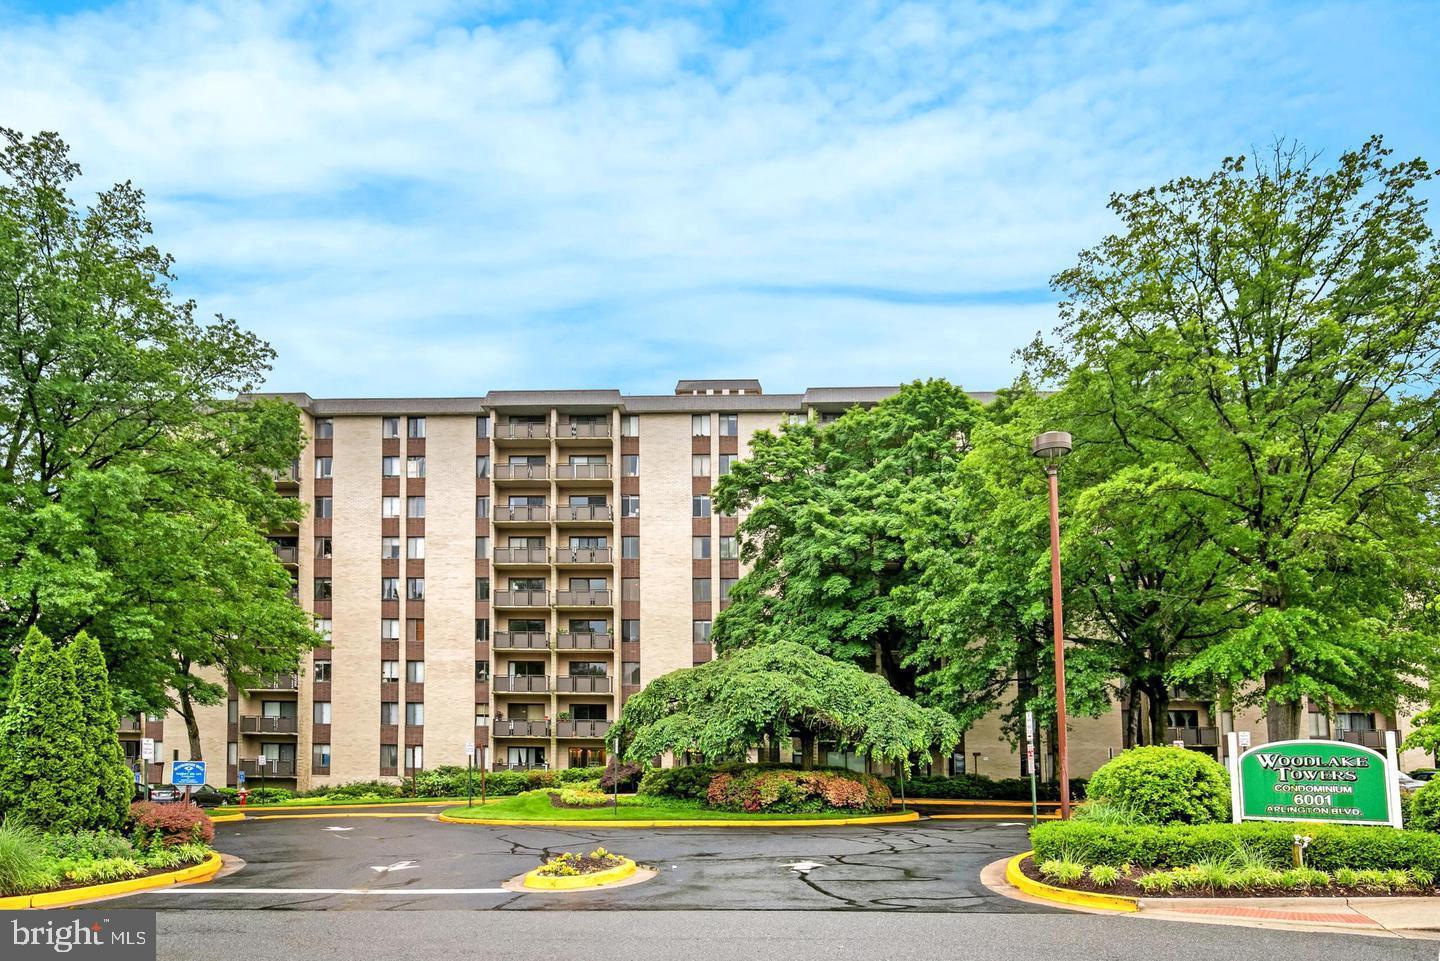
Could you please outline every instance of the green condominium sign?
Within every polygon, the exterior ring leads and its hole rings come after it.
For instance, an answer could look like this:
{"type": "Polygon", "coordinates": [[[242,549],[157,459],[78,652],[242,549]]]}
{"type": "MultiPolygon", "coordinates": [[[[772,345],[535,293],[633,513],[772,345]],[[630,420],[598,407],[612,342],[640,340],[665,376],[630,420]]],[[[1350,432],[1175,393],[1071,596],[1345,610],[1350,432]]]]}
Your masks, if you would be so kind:
{"type": "Polygon", "coordinates": [[[1387,756],[1359,745],[1332,741],[1301,740],[1263,744],[1238,755],[1238,777],[1232,778],[1232,801],[1235,808],[1234,819],[1374,824],[1399,826],[1398,779],[1387,756]]]}

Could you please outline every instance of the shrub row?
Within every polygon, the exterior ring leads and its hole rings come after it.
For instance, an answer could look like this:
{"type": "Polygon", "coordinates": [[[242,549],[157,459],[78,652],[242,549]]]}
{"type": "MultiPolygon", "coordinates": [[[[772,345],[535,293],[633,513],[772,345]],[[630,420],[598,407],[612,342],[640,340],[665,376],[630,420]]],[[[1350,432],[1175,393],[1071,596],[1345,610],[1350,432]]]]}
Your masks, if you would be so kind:
{"type": "MultiPolygon", "coordinates": [[[[929,798],[977,800],[1030,801],[1030,781],[1025,778],[994,779],[977,774],[961,774],[952,776],[926,775],[905,778],[902,793],[908,798],[924,799],[929,798]]],[[[1059,799],[1059,784],[1055,781],[1037,783],[1037,796],[1039,800],[1054,801],[1059,799]]],[[[1086,797],[1087,783],[1085,779],[1071,779],[1071,798],[1077,800],[1086,797]]],[[[897,798],[902,792],[898,779],[890,777],[883,780],[897,798]]]]}
{"type": "Polygon", "coordinates": [[[890,791],[880,779],[871,775],[846,771],[771,770],[752,768],[735,773],[717,773],[711,779],[706,792],[706,803],[713,808],[735,811],[787,813],[810,813],[833,810],[850,810],[858,812],[884,811],[889,808],[892,799],[890,791]]]}
{"type": "Polygon", "coordinates": [[[1240,848],[1276,864],[1290,863],[1294,835],[1300,832],[1313,838],[1305,852],[1305,865],[1321,871],[1415,869],[1440,875],[1440,834],[1382,827],[1258,822],[1236,824],[1115,826],[1071,821],[1046,823],[1031,829],[1030,835],[1036,861],[1061,860],[1082,864],[1155,868],[1187,867],[1203,861],[1231,858],[1240,848]]]}

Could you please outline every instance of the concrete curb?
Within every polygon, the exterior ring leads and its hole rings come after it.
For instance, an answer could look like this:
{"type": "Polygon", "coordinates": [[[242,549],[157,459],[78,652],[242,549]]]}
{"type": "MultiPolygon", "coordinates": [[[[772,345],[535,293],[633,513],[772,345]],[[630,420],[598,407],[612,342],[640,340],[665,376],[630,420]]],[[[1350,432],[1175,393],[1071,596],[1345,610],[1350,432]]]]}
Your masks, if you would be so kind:
{"type": "Polygon", "coordinates": [[[79,902],[119,896],[146,890],[174,885],[210,881],[220,870],[224,861],[218,853],[212,852],[206,861],[180,870],[139,878],[96,885],[0,899],[0,909],[7,910],[55,907],[79,902]]]}
{"type": "Polygon", "coordinates": [[[540,874],[541,868],[536,868],[524,875],[523,885],[526,889],[551,891],[560,890],[572,890],[605,886],[628,878],[636,873],[637,867],[632,859],[622,857],[622,863],[615,867],[585,875],[563,876],[547,876],[540,874]]]}
{"type": "Polygon", "coordinates": [[[533,820],[498,818],[478,818],[456,817],[443,812],[437,817],[441,822],[470,825],[516,827],[576,828],[583,829],[608,828],[767,828],[772,827],[795,828],[804,827],[855,826],[917,822],[920,816],[917,812],[906,812],[901,814],[835,819],[760,820],[754,821],[707,819],[671,820],[533,820]]]}
{"type": "Polygon", "coordinates": [[[245,820],[246,816],[242,813],[236,813],[232,814],[212,815],[210,817],[212,823],[231,823],[245,820]]]}
{"type": "Polygon", "coordinates": [[[1027,877],[1019,868],[1022,862],[1033,855],[1033,851],[1027,851],[1010,859],[1006,868],[1006,880],[1019,890],[1034,897],[1062,905],[1110,911],[1132,913],[1141,910],[1138,899],[1115,895],[1075,891],[1051,886],[1027,877]]]}

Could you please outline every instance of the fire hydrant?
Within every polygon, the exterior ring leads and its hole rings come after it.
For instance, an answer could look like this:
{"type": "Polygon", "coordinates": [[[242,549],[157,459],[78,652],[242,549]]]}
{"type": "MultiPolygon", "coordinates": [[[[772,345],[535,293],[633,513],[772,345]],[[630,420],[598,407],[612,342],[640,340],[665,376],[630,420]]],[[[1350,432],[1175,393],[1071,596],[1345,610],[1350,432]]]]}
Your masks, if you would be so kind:
{"type": "Polygon", "coordinates": [[[245,807],[248,796],[248,790],[243,788],[239,792],[239,807],[245,807]]]}

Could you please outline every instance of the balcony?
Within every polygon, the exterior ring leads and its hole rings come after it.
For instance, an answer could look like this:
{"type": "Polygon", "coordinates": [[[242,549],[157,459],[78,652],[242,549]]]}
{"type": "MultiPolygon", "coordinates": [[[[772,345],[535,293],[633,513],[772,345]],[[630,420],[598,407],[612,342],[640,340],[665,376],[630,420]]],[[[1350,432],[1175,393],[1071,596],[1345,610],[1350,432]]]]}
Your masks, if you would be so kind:
{"type": "Polygon", "coordinates": [[[1218,748],[1220,744],[1220,733],[1217,727],[1207,726],[1205,727],[1166,727],[1165,736],[1167,745],[1177,741],[1182,741],[1187,748],[1218,748]]]}
{"type": "Polygon", "coordinates": [[[1381,751],[1385,750],[1385,730],[1375,730],[1373,731],[1336,731],[1333,739],[1381,751]]]}
{"type": "Polygon", "coordinates": [[[492,562],[496,565],[544,565],[548,563],[548,549],[543,547],[537,548],[509,547],[498,547],[493,550],[492,562]]]}
{"type": "Polygon", "coordinates": [[[608,720],[562,720],[557,722],[557,737],[564,738],[606,738],[612,722],[608,720]]]}
{"type": "Polygon", "coordinates": [[[283,734],[294,735],[298,734],[298,717],[259,716],[247,715],[240,717],[240,733],[249,735],[266,734],[283,734]]]}
{"type": "Polygon", "coordinates": [[[504,505],[499,505],[492,508],[492,523],[549,523],[549,507],[544,505],[524,505],[520,506],[504,505]]]}
{"type": "Polygon", "coordinates": [[[294,692],[298,691],[300,684],[300,675],[296,672],[278,672],[260,676],[255,683],[247,689],[252,692],[261,691],[294,692]]]}
{"type": "Polygon", "coordinates": [[[545,590],[509,590],[494,592],[494,607],[548,607],[548,596],[545,590]]]}
{"type": "Polygon", "coordinates": [[[492,690],[497,693],[548,693],[550,689],[548,676],[542,675],[519,675],[497,674],[491,680],[492,690]]]}
{"type": "Polygon", "coordinates": [[[549,464],[497,464],[492,469],[493,479],[497,481],[528,480],[547,480],[549,475],[549,464]]]}
{"type": "Polygon", "coordinates": [[[295,760],[275,759],[268,760],[262,768],[255,759],[242,758],[239,762],[238,770],[246,775],[247,781],[251,779],[268,778],[296,778],[297,765],[295,760]]]}
{"type": "Polygon", "coordinates": [[[494,650],[547,650],[549,646],[548,634],[543,632],[524,632],[498,631],[492,635],[492,646],[494,650]]]}
{"type": "Polygon", "coordinates": [[[281,563],[290,566],[294,566],[298,564],[298,547],[292,546],[283,546],[276,544],[273,548],[274,554],[281,563]]]}
{"type": "Polygon", "coordinates": [[[502,720],[493,721],[492,729],[495,736],[508,737],[549,737],[550,727],[548,720],[502,720]]]}
{"type": "Polygon", "coordinates": [[[555,508],[555,519],[556,523],[610,521],[613,517],[613,508],[609,505],[560,505],[555,508]]]}
{"type": "Polygon", "coordinates": [[[607,565],[612,563],[613,555],[613,549],[608,547],[576,548],[561,547],[556,549],[556,564],[600,564],[607,565]]]}
{"type": "Polygon", "coordinates": [[[531,439],[548,439],[550,435],[549,422],[533,423],[516,422],[496,424],[493,429],[495,439],[504,440],[531,439]]]}
{"type": "Polygon", "coordinates": [[[576,438],[609,438],[611,434],[611,424],[608,418],[602,420],[561,423],[557,426],[557,439],[576,438]]]}
{"type": "Polygon", "coordinates": [[[136,716],[121,716],[118,722],[118,731],[121,735],[132,734],[139,734],[142,729],[142,722],[140,718],[136,716]]]}
{"type": "Polygon", "coordinates": [[[590,480],[607,480],[611,478],[612,465],[607,462],[602,464],[567,464],[557,465],[555,475],[557,481],[590,480]]]}
{"type": "Polygon", "coordinates": [[[515,771],[519,772],[535,770],[549,770],[549,765],[542,763],[509,763],[496,761],[492,764],[491,771],[515,771]]]}
{"type": "Polygon", "coordinates": [[[575,591],[563,590],[556,592],[555,603],[556,607],[608,607],[612,605],[612,591],[575,591]]]}
{"type": "Polygon", "coordinates": [[[582,633],[567,633],[563,632],[557,635],[557,648],[561,650],[612,650],[614,646],[614,636],[610,634],[582,633]]]}
{"type": "Polygon", "coordinates": [[[294,460],[287,468],[279,470],[273,470],[269,472],[277,488],[286,489],[293,489],[299,486],[301,478],[299,462],[294,460]]]}
{"type": "Polygon", "coordinates": [[[557,686],[557,693],[598,693],[607,694],[612,692],[612,679],[607,676],[584,675],[576,676],[561,675],[556,678],[557,686]]]}

